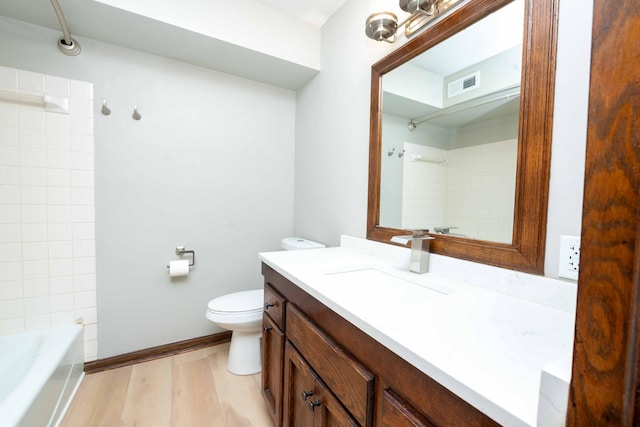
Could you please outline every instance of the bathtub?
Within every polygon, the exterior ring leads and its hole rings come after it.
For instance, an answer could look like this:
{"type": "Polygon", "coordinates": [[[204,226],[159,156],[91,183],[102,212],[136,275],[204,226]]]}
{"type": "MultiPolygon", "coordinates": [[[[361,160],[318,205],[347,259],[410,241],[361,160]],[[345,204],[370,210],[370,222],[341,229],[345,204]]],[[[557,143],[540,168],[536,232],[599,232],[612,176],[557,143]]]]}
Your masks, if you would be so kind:
{"type": "Polygon", "coordinates": [[[83,377],[83,328],[80,324],[0,336],[0,419],[3,426],[38,427],[55,426],[59,424],[83,377]]]}

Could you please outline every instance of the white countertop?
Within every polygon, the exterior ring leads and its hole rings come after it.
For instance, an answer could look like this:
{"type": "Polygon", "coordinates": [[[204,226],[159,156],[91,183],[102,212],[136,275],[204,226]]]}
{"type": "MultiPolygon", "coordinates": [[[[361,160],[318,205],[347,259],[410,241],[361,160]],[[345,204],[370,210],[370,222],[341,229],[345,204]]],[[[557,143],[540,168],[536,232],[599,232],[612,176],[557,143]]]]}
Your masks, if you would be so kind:
{"type": "Polygon", "coordinates": [[[499,423],[506,426],[536,426],[541,369],[558,360],[571,360],[573,339],[574,316],[569,312],[489,290],[431,273],[421,275],[409,272],[406,265],[395,264],[347,247],[261,253],[260,259],[275,270],[417,368],[499,423]]]}

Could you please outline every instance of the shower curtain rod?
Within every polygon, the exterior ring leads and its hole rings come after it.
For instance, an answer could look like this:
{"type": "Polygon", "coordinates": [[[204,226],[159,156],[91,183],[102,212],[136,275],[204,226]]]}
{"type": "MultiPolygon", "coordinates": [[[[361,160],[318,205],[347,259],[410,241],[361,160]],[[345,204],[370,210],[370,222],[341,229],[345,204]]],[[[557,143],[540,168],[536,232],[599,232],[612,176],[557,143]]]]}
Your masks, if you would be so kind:
{"type": "Polygon", "coordinates": [[[63,37],[58,40],[58,47],[61,51],[67,55],[72,56],[78,55],[80,52],[80,46],[71,36],[70,31],[61,8],[57,0],[50,0],[55,12],[61,27],[63,33],[63,37]]]}

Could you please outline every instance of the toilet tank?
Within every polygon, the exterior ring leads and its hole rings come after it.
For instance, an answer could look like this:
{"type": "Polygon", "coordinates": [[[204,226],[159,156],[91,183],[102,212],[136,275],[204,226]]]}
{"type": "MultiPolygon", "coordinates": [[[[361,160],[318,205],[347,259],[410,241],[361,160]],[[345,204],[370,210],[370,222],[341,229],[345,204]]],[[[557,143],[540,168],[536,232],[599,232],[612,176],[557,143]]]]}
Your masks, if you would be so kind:
{"type": "Polygon", "coordinates": [[[309,249],[324,248],[325,246],[323,244],[302,238],[298,237],[288,237],[282,239],[281,242],[282,248],[286,250],[296,250],[309,249]]]}

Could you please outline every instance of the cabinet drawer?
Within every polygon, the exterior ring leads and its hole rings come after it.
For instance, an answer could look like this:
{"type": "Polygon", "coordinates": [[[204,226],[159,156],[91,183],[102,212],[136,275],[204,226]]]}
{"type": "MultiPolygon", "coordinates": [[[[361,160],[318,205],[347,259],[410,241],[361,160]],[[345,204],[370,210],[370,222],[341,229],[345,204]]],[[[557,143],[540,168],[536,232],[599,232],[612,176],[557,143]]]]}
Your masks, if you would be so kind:
{"type": "Polygon", "coordinates": [[[293,304],[288,304],[286,318],[287,337],[309,363],[322,380],[362,427],[372,425],[374,382],[375,378],[373,374],[349,355],[329,337],[319,329],[303,314],[293,304]]]}
{"type": "Polygon", "coordinates": [[[264,310],[281,330],[285,330],[285,324],[284,320],[285,312],[285,304],[286,300],[275,290],[265,282],[264,291],[264,310]]]}
{"type": "Polygon", "coordinates": [[[388,389],[383,392],[382,415],[382,427],[436,427],[415,409],[390,390],[388,389]]]}

